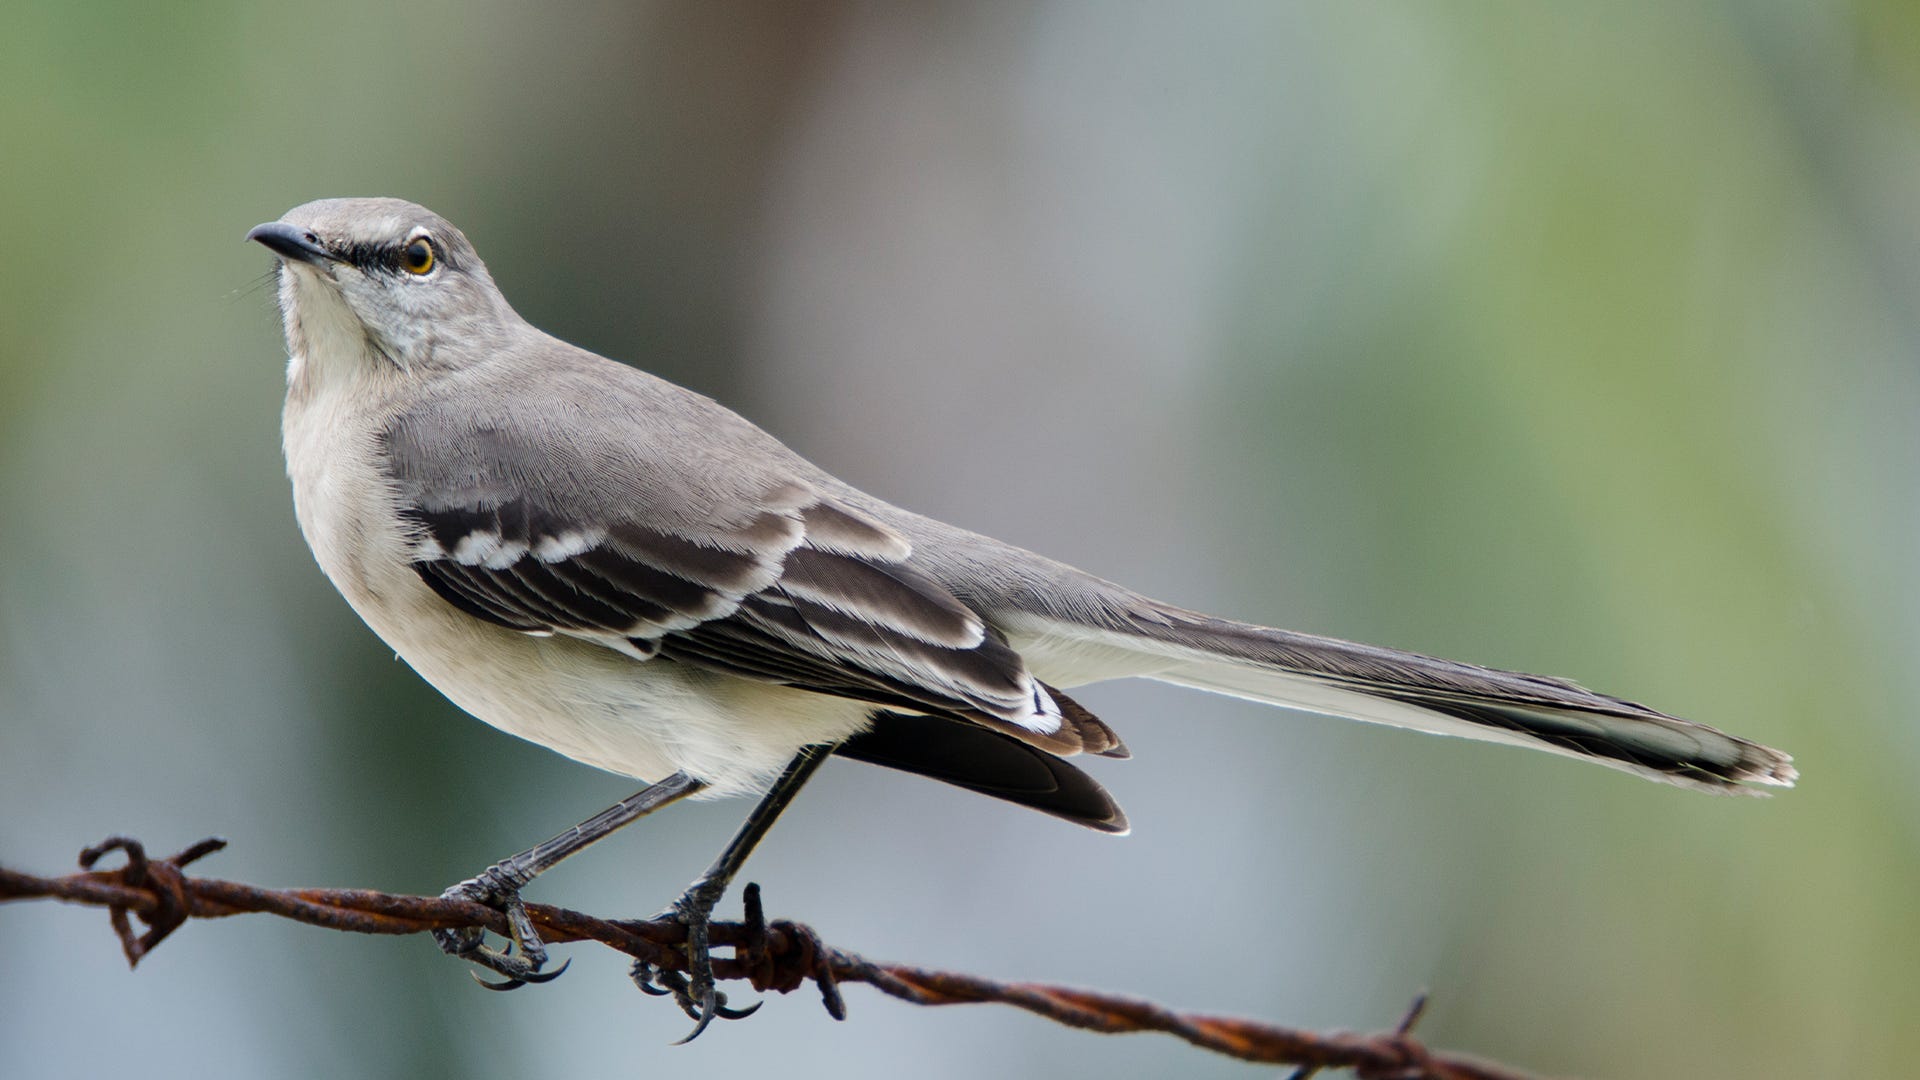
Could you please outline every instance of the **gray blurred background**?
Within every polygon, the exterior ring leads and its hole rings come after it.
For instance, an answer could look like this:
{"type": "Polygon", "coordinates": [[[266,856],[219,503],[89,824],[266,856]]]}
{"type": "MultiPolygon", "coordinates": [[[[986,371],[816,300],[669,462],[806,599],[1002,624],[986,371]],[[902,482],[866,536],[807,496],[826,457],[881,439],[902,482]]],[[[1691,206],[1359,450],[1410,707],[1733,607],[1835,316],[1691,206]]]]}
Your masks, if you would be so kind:
{"type": "MultiPolygon", "coordinates": [[[[1919,677],[1920,11],[1909,3],[1466,4],[604,5],[154,5],[15,1],[0,51],[0,862],[48,872],[115,830],[169,851],[210,832],[234,842],[201,870],[257,883],[436,891],[634,789],[463,717],[383,650],[316,570],[294,526],[277,446],[284,349],[251,226],[315,196],[400,194],[463,225],[522,314],[553,333],[716,395],[851,481],[912,508],[999,535],[1174,601],[1262,621],[1576,679],[1790,749],[1806,779],[1773,801],[1712,799],[1548,757],[1341,723],[1136,683],[1083,695],[1131,743],[1133,762],[1094,765],[1136,822],[1121,842],[866,765],[831,764],[749,866],[773,910],[869,956],[1140,993],[1171,1004],[1316,1026],[1381,1027],[1430,987],[1429,1040],[1551,1072],[1600,1077],[1891,1076],[1918,1054],[1919,677]]],[[[632,990],[613,954],[580,947],[565,979],[508,996],[483,993],[425,940],[360,939],[257,917],[188,927],[129,975],[100,913],[43,903],[0,908],[0,1076],[545,1076],[1256,1075],[1163,1038],[1097,1038],[994,1007],[922,1011],[852,987],[844,1025],[799,993],[680,1049],[681,1014],[632,990]]],[[[534,898],[612,915],[655,911],[704,865],[748,808],[737,801],[678,808],[550,875],[534,898]]]]}

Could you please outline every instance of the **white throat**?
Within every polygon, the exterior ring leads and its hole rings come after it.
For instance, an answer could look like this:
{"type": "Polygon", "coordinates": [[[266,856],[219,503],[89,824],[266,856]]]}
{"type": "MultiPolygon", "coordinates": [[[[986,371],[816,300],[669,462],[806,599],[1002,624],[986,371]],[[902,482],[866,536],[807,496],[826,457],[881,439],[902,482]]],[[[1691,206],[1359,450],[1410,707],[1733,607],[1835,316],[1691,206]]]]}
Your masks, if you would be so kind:
{"type": "Polygon", "coordinates": [[[289,264],[282,269],[279,297],[289,349],[288,381],[291,389],[309,391],[364,375],[371,365],[388,363],[377,350],[364,324],[322,270],[289,264]]]}

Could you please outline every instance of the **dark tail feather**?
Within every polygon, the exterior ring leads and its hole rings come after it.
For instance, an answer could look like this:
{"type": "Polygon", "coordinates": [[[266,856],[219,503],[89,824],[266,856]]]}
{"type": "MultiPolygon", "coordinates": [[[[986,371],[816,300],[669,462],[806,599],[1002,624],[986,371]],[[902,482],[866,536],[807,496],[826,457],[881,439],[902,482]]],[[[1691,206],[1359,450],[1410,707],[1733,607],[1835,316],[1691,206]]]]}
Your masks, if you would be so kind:
{"type": "Polygon", "coordinates": [[[988,728],[940,717],[885,712],[877,713],[871,728],[834,748],[839,755],[940,780],[965,789],[1025,806],[1104,832],[1122,834],[1130,829],[1125,815],[1104,788],[1079,769],[1049,753],[988,728]]]}
{"type": "Polygon", "coordinates": [[[1797,776],[1790,757],[1778,750],[1559,679],[1498,670],[1410,653],[1223,620],[1164,608],[1158,622],[1141,621],[1142,651],[1176,659],[1149,673],[1152,678],[1285,706],[1437,733],[1525,746],[1592,761],[1666,783],[1719,793],[1764,794],[1752,786],[1792,786],[1797,776]]]}

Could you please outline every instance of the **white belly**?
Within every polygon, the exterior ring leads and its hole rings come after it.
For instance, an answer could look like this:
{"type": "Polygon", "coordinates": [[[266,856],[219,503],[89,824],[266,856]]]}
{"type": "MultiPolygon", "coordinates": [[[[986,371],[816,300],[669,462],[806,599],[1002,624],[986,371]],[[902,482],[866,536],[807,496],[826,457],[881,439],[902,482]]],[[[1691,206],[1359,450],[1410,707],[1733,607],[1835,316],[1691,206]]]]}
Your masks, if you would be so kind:
{"type": "Polygon", "coordinates": [[[712,796],[762,791],[800,748],[811,743],[840,741],[864,727],[870,705],[733,677],[665,660],[638,660],[593,643],[560,635],[538,638],[485,623],[453,608],[406,571],[412,582],[398,582],[381,604],[353,604],[367,622],[414,669],[461,708],[496,727],[602,769],[651,782],[679,770],[708,783],[712,796]]]}

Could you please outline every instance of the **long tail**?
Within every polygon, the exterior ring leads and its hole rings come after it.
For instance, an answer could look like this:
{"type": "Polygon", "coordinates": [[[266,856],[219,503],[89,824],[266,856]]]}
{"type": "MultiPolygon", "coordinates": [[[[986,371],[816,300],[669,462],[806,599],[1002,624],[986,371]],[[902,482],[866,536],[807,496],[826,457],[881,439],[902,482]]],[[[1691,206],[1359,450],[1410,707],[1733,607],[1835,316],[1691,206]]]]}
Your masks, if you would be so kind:
{"type": "Polygon", "coordinates": [[[1133,675],[1288,707],[1435,733],[1528,747],[1595,762],[1658,781],[1718,793],[1766,794],[1752,785],[1791,786],[1797,777],[1789,756],[1777,750],[1619,698],[1598,694],[1566,680],[1497,670],[1415,654],[1225,620],[1130,597],[1123,610],[1040,615],[1029,610],[1011,626],[1019,649],[1042,679],[1067,687],[1107,677],[1133,675]]]}

